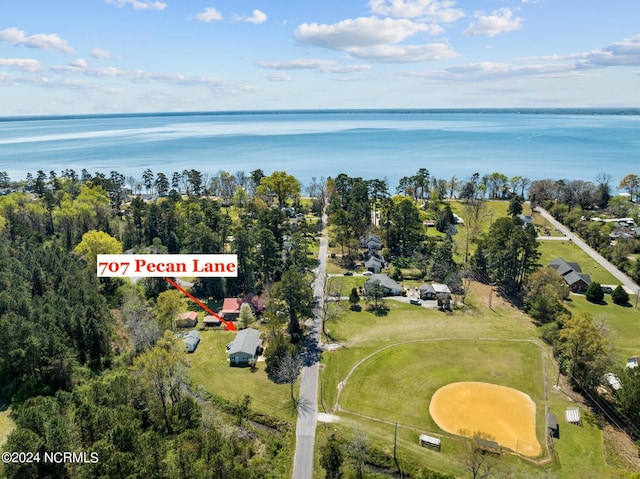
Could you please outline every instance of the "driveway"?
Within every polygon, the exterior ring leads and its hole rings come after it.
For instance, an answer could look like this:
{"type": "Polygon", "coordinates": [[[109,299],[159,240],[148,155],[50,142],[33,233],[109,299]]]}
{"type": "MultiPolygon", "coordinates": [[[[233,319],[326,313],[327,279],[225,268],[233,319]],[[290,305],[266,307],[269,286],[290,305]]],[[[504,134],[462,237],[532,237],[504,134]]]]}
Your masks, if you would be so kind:
{"type": "Polygon", "coordinates": [[[640,287],[633,280],[619,270],[601,255],[585,243],[581,238],[570,231],[566,226],[559,222],[549,213],[543,208],[539,206],[534,210],[539,213],[557,229],[561,233],[565,235],[563,239],[571,241],[574,243],[615,277],[629,294],[640,294],[640,287]]]}

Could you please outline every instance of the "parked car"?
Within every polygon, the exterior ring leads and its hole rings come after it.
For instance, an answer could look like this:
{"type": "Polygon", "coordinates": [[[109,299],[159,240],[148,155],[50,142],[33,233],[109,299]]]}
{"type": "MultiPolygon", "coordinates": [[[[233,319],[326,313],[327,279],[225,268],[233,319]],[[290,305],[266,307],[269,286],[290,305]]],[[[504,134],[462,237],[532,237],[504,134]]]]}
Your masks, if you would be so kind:
{"type": "Polygon", "coordinates": [[[364,273],[363,271],[363,276],[371,276],[373,273],[370,271],[365,271],[364,273]]]}
{"type": "Polygon", "coordinates": [[[351,271],[346,271],[345,273],[344,271],[344,276],[353,276],[353,272],[351,271]]]}
{"type": "Polygon", "coordinates": [[[419,305],[423,304],[422,303],[420,299],[417,299],[413,298],[409,300],[410,304],[419,305]]]}

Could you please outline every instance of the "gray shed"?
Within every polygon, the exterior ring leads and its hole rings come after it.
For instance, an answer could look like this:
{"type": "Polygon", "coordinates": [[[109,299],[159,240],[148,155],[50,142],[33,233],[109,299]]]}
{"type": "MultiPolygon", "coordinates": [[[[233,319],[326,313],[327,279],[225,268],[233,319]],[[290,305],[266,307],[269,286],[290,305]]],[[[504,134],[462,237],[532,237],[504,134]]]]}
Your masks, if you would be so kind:
{"type": "Polygon", "coordinates": [[[196,330],[192,330],[184,335],[183,339],[184,339],[186,349],[188,353],[193,353],[197,347],[200,341],[200,333],[196,330]]]}

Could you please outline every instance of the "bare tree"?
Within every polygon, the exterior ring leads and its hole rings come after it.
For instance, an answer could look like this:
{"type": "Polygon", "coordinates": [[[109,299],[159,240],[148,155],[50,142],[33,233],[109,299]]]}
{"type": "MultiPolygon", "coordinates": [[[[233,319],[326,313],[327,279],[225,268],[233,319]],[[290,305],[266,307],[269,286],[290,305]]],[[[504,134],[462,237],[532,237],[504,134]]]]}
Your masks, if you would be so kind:
{"type": "Polygon", "coordinates": [[[290,353],[283,357],[275,374],[276,382],[280,384],[290,384],[290,392],[291,404],[297,406],[298,402],[294,394],[294,385],[300,373],[302,366],[302,359],[298,354],[290,353]]]}
{"type": "Polygon", "coordinates": [[[345,449],[346,456],[354,463],[356,475],[356,479],[362,479],[364,475],[363,473],[365,464],[368,456],[369,443],[367,435],[363,432],[357,429],[353,439],[346,444],[345,449]]]}

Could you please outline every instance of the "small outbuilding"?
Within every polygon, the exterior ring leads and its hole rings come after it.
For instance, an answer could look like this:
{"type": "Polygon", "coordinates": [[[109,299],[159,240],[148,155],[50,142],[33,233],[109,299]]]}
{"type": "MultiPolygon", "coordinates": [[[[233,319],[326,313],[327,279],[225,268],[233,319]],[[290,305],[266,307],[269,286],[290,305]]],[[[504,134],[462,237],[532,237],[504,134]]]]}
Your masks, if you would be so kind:
{"type": "Polygon", "coordinates": [[[200,333],[196,330],[192,330],[184,335],[183,338],[185,343],[186,351],[189,353],[194,353],[200,341],[200,333]]]}
{"type": "Polygon", "coordinates": [[[432,284],[426,283],[419,287],[420,298],[424,300],[435,300],[437,299],[436,292],[432,284]]]}
{"type": "Polygon", "coordinates": [[[559,426],[557,420],[556,415],[551,413],[547,413],[546,416],[546,422],[548,433],[554,438],[559,438],[559,426]]]}
{"type": "Polygon", "coordinates": [[[211,315],[208,315],[204,317],[203,321],[203,325],[206,327],[216,327],[221,325],[221,322],[219,318],[215,316],[211,315]]]}
{"type": "Polygon", "coordinates": [[[179,314],[175,321],[176,327],[182,328],[191,327],[195,327],[197,323],[197,313],[193,311],[189,311],[191,312],[186,312],[179,314]]]}
{"type": "Polygon", "coordinates": [[[438,438],[433,437],[425,434],[420,434],[419,441],[421,446],[426,447],[428,447],[439,451],[441,448],[441,440],[438,438]]]}

